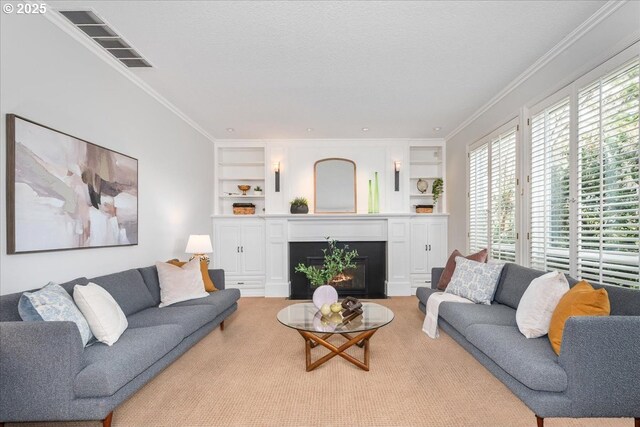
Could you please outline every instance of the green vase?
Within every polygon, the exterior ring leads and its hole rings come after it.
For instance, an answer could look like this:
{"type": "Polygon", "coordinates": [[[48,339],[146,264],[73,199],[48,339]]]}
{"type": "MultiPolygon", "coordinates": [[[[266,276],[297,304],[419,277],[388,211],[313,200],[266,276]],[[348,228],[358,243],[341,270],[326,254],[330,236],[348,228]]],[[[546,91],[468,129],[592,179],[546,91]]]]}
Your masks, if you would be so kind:
{"type": "Polygon", "coordinates": [[[372,182],[370,179],[368,182],[369,186],[368,188],[369,192],[368,197],[368,212],[369,214],[373,213],[373,199],[372,186],[372,182]]]}
{"type": "Polygon", "coordinates": [[[378,213],[380,212],[379,207],[379,189],[378,176],[378,172],[375,172],[375,178],[373,196],[373,213],[378,213]]]}

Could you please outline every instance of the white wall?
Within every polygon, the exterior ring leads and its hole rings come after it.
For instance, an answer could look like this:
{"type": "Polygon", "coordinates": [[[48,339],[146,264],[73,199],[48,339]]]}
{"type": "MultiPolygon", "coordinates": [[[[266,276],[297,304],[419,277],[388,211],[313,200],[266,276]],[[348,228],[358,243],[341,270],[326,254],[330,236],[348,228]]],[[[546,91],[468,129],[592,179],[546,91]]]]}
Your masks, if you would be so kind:
{"type": "MultiPolygon", "coordinates": [[[[42,286],[49,281],[65,281],[80,276],[90,277],[146,265],[173,257],[185,258],[184,250],[188,234],[210,234],[211,195],[213,144],[161,104],[44,17],[2,13],[0,20],[1,34],[0,171],[0,295],[42,286]],[[78,137],[137,158],[139,163],[139,245],[130,247],[102,248],[33,254],[6,255],[6,174],[5,117],[6,113],[13,113],[78,137]]],[[[155,72],[151,69],[140,72],[155,72]]]]}
{"type": "Polygon", "coordinates": [[[446,183],[449,190],[446,194],[450,218],[448,238],[450,250],[458,249],[465,253],[467,245],[467,197],[466,193],[468,177],[467,164],[467,146],[478,140],[518,115],[522,107],[530,107],[562,88],[624,49],[640,38],[640,2],[628,2],[601,21],[551,61],[531,75],[518,86],[461,131],[447,140],[447,174],[446,183]]]}

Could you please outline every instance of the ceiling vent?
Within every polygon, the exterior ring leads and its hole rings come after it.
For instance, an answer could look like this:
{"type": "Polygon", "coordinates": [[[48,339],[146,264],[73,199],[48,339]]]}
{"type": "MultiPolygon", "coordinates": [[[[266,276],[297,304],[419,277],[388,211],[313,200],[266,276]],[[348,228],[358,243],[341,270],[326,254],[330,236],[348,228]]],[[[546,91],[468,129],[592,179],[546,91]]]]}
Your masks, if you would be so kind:
{"type": "Polygon", "coordinates": [[[83,10],[61,10],[60,13],[74,25],[115,58],[126,66],[131,68],[152,67],[150,63],[146,60],[119,35],[111,28],[99,17],[93,11],[83,10]]]}

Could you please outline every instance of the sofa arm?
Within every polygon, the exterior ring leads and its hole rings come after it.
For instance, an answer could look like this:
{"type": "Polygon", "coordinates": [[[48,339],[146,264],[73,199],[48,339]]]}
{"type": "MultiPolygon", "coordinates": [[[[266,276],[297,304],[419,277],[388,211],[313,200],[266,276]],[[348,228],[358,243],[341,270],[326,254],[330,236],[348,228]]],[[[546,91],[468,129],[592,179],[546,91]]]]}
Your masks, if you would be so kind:
{"type": "Polygon", "coordinates": [[[559,363],[565,369],[568,379],[567,393],[571,400],[572,416],[577,417],[595,416],[600,417],[640,417],[640,316],[624,316],[590,317],[581,316],[569,318],[566,322],[563,334],[559,363]]]}
{"type": "Polygon", "coordinates": [[[225,277],[224,270],[222,269],[210,269],[208,270],[210,278],[213,282],[216,289],[220,290],[225,289],[225,277]]]}
{"type": "Polygon", "coordinates": [[[432,268],[431,277],[431,287],[432,289],[436,289],[441,276],[444,270],[444,268],[432,268]]]}
{"type": "Polygon", "coordinates": [[[79,330],[74,322],[27,322],[18,321],[14,322],[0,322],[0,422],[17,421],[43,421],[67,419],[71,402],[74,397],[73,386],[74,379],[80,370],[82,354],[84,350],[79,330]]]}

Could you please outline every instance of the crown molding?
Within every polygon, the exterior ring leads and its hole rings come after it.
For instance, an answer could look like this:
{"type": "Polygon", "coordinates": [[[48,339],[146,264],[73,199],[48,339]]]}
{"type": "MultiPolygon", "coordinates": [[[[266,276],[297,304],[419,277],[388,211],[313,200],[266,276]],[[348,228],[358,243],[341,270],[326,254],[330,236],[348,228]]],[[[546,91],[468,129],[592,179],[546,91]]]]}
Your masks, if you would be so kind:
{"type": "Polygon", "coordinates": [[[551,61],[570,47],[596,26],[629,1],[627,0],[620,1],[614,0],[610,0],[584,22],[541,57],[508,85],[448,134],[445,138],[448,141],[468,126],[512,92],[551,61]]]}
{"type": "Polygon", "coordinates": [[[217,140],[197,123],[181,110],[140,78],[133,73],[125,66],[100,47],[89,37],[80,32],[80,31],[61,15],[51,5],[47,4],[47,10],[44,16],[52,23],[58,27],[102,60],[169,110],[199,133],[213,143],[217,140]]]}

